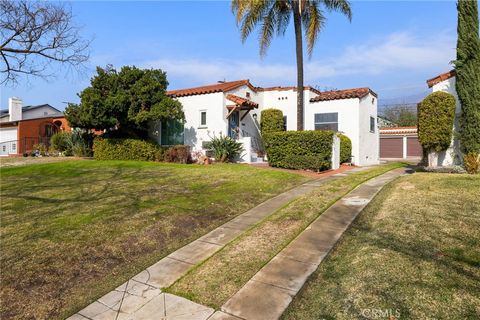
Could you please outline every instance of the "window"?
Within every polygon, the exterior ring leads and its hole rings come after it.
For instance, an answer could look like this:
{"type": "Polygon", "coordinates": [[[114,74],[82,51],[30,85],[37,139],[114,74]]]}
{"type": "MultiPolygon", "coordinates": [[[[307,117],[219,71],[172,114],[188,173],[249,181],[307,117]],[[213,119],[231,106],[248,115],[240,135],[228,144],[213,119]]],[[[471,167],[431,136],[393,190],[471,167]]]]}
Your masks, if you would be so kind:
{"type": "Polygon", "coordinates": [[[375,118],[371,116],[370,119],[370,132],[373,132],[371,133],[375,132],[375,118]]]}
{"type": "Polygon", "coordinates": [[[203,110],[201,111],[200,112],[200,127],[206,127],[207,125],[207,111],[203,110]]]}
{"type": "Polygon", "coordinates": [[[162,121],[161,126],[161,146],[168,146],[180,144],[184,144],[184,126],[182,122],[174,119],[170,119],[162,121]]]}
{"type": "Polygon", "coordinates": [[[329,130],[338,131],[338,113],[334,112],[336,113],[323,113],[315,114],[314,117],[314,122],[315,130],[329,130]]]}
{"type": "Polygon", "coordinates": [[[16,149],[16,143],[12,143],[12,151],[15,151],[16,149]]]}
{"type": "Polygon", "coordinates": [[[283,116],[283,123],[284,131],[287,131],[287,116],[283,116]]]}
{"type": "Polygon", "coordinates": [[[250,92],[246,92],[246,98],[250,98],[250,92]]]}

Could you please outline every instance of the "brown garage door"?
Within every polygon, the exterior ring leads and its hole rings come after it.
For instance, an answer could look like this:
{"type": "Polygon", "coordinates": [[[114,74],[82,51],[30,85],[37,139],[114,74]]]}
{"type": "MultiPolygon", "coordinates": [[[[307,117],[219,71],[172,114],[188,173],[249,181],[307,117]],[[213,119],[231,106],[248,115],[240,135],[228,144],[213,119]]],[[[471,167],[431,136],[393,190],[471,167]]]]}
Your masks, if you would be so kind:
{"type": "Polygon", "coordinates": [[[402,158],[403,156],[403,138],[401,137],[395,137],[389,138],[385,137],[381,137],[380,140],[380,157],[383,158],[402,158]]]}
{"type": "Polygon", "coordinates": [[[422,148],[418,140],[418,137],[407,137],[407,156],[410,157],[421,157],[422,155],[422,148]]]}

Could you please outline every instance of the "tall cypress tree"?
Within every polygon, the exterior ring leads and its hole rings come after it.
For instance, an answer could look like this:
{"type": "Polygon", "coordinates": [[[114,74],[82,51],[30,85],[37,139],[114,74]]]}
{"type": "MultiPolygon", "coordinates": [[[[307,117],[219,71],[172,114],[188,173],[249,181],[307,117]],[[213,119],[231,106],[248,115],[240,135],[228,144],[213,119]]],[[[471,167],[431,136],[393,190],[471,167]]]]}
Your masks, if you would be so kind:
{"type": "Polygon", "coordinates": [[[480,154],[480,50],[479,27],[478,5],[477,0],[459,0],[457,4],[458,16],[458,22],[457,31],[458,35],[457,46],[457,58],[455,62],[456,70],[456,90],[461,104],[462,112],[460,119],[460,140],[462,149],[465,154],[470,153],[480,154]]]}

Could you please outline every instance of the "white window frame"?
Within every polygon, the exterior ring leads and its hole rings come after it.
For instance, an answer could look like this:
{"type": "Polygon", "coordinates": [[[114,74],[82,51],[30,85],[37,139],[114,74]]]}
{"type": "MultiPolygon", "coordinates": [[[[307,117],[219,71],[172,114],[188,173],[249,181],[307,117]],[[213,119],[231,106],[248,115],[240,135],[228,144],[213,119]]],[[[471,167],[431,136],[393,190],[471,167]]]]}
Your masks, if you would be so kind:
{"type": "MultiPolygon", "coordinates": [[[[316,127],[317,123],[318,125],[323,124],[336,124],[337,126],[337,130],[336,130],[338,133],[339,117],[339,113],[337,112],[321,112],[319,113],[315,113],[314,116],[314,130],[317,130],[316,127]],[[337,114],[337,121],[335,122],[316,122],[315,119],[317,114],[337,114]]],[[[325,129],[317,129],[319,130],[323,130],[325,129]]],[[[330,128],[329,130],[331,130],[330,128]]]]}
{"type": "Polygon", "coordinates": [[[206,128],[208,127],[207,122],[208,124],[208,118],[207,120],[208,114],[206,109],[203,109],[199,111],[199,128],[206,128]],[[205,122],[206,123],[202,124],[202,114],[205,113],[205,122]]]}

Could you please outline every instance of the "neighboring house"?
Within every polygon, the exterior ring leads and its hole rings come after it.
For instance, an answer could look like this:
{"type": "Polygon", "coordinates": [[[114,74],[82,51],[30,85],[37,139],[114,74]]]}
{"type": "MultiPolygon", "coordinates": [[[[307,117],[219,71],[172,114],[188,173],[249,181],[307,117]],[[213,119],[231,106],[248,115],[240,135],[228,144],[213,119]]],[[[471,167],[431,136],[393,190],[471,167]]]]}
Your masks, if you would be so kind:
{"type": "Polygon", "coordinates": [[[438,165],[441,166],[458,165],[462,163],[462,153],[460,147],[460,142],[456,136],[459,126],[459,121],[461,113],[461,107],[456,90],[455,82],[456,78],[456,72],[454,69],[427,80],[428,87],[432,89],[432,92],[441,91],[446,92],[451,94],[455,97],[456,103],[456,107],[454,123],[454,132],[451,144],[449,148],[445,151],[441,152],[438,156],[438,165]]]}
{"type": "Polygon", "coordinates": [[[411,126],[409,127],[385,127],[379,129],[380,137],[380,158],[387,159],[405,159],[412,158],[416,159],[421,158],[423,153],[422,148],[418,140],[417,127],[415,126],[411,126]]]}
{"type": "MultiPolygon", "coordinates": [[[[215,135],[227,135],[242,142],[245,150],[241,162],[256,162],[257,154],[263,150],[260,134],[260,121],[261,111],[268,108],[275,108],[283,110],[286,130],[297,130],[297,87],[273,87],[265,88],[253,86],[247,79],[238,81],[224,82],[200,87],[168,91],[168,95],[175,98],[182,103],[185,114],[185,125],[175,121],[152,123],[149,135],[162,145],[170,145],[182,143],[192,146],[193,150],[205,152],[205,144],[215,135]]],[[[357,165],[378,164],[378,132],[376,120],[377,116],[377,95],[367,88],[321,92],[307,85],[304,89],[305,100],[304,113],[304,122],[305,130],[331,129],[345,133],[352,141],[352,162],[357,165]]]]}
{"type": "Polygon", "coordinates": [[[59,131],[70,131],[69,125],[61,111],[47,104],[23,107],[21,99],[15,98],[9,98],[9,105],[8,110],[0,110],[0,156],[15,155],[20,155],[26,152],[32,151],[35,144],[42,143],[48,146],[50,138],[53,134],[59,131]]]}
{"type": "Polygon", "coordinates": [[[380,128],[397,127],[398,125],[392,121],[382,116],[377,116],[377,121],[379,129],[380,128]]]}

